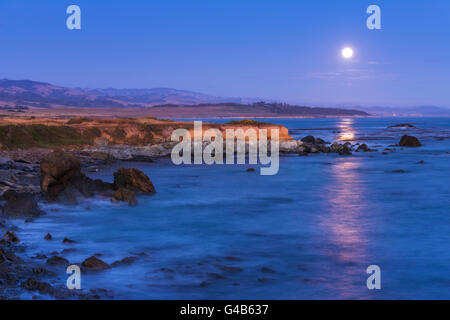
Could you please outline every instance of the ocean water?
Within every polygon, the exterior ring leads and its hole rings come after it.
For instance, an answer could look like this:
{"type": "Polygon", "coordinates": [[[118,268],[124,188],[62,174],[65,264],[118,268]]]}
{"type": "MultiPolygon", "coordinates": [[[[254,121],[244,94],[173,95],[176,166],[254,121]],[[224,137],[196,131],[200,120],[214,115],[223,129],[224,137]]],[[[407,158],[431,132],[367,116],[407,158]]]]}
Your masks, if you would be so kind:
{"type": "MultiPolygon", "coordinates": [[[[80,263],[89,256],[99,253],[104,261],[111,263],[128,256],[138,256],[136,263],[97,273],[82,274],[82,287],[87,290],[91,288],[104,288],[112,291],[116,299],[450,299],[450,138],[450,118],[330,118],[326,119],[266,119],[262,121],[284,124],[295,139],[311,134],[329,141],[353,139],[381,152],[356,153],[352,156],[321,154],[302,157],[295,155],[281,155],[279,173],[274,176],[261,176],[258,172],[245,172],[249,165],[201,165],[175,166],[166,158],[153,163],[123,163],[91,176],[112,182],[112,173],[120,166],[139,168],[149,175],[157,190],[157,195],[139,198],[139,205],[132,207],[114,204],[107,200],[92,199],[76,207],[45,205],[47,215],[31,223],[19,225],[18,237],[29,247],[27,254],[58,252],[73,263],[80,263]],[[424,147],[399,149],[387,155],[381,155],[382,148],[396,143],[405,132],[421,139],[424,147]],[[367,290],[368,265],[378,265],[381,269],[381,290],[367,290]],[[418,128],[408,129],[386,129],[391,125],[405,122],[413,124],[418,128]],[[60,242],[65,237],[76,240],[77,244],[65,245],[60,242]],[[43,237],[49,231],[55,240],[44,242],[43,237]]],[[[62,268],[54,284],[65,284],[67,276],[62,268]]]]}

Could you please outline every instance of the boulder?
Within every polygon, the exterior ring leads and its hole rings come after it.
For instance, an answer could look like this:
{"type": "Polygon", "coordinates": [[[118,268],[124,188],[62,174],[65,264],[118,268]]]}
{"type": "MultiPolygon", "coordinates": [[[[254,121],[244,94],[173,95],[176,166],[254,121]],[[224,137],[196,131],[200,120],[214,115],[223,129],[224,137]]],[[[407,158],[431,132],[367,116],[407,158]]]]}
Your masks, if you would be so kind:
{"type": "Polygon", "coordinates": [[[421,145],[420,141],[419,141],[416,137],[407,135],[403,135],[400,140],[399,145],[405,147],[420,147],[421,145]]]}
{"type": "Polygon", "coordinates": [[[34,291],[38,291],[43,294],[51,294],[55,291],[54,290],[51,285],[45,282],[40,282],[33,278],[30,278],[24,282],[21,283],[21,287],[27,290],[34,291]]]}
{"type": "Polygon", "coordinates": [[[147,175],[146,175],[141,171],[137,169],[133,168],[121,168],[116,172],[114,174],[114,189],[117,190],[122,188],[129,189],[133,191],[137,191],[149,194],[154,194],[156,191],[154,186],[147,175]]]}
{"type": "Polygon", "coordinates": [[[289,141],[281,141],[279,144],[279,152],[290,153],[295,151],[297,147],[298,146],[297,141],[293,140],[289,141]]]}
{"type": "Polygon", "coordinates": [[[77,242],[73,240],[68,238],[64,238],[62,241],[63,244],[72,244],[77,242]]]}
{"type": "Polygon", "coordinates": [[[68,205],[76,205],[79,197],[91,197],[98,193],[112,193],[113,185],[99,180],[93,180],[82,173],[79,160],[73,156],[60,150],[57,150],[47,155],[41,162],[41,189],[44,195],[47,199],[61,202],[68,205]]]}
{"type": "Polygon", "coordinates": [[[98,271],[101,270],[106,270],[112,268],[108,264],[94,256],[93,256],[89,258],[88,258],[82,262],[82,266],[87,269],[90,270],[94,270],[98,271]]]}
{"type": "Polygon", "coordinates": [[[315,139],[314,136],[310,135],[308,136],[307,136],[301,139],[302,142],[307,143],[313,144],[315,143],[315,139]]]}
{"type": "Polygon", "coordinates": [[[327,142],[320,138],[316,138],[315,140],[315,144],[318,145],[328,144],[327,143],[327,142]]]}
{"type": "Polygon", "coordinates": [[[343,144],[343,145],[336,142],[330,146],[330,152],[335,153],[337,153],[341,155],[350,155],[352,154],[351,149],[348,144],[343,144]]]}
{"type": "Polygon", "coordinates": [[[415,128],[415,126],[407,123],[402,123],[404,124],[398,124],[387,127],[389,128],[415,128]]]}
{"type": "Polygon", "coordinates": [[[69,261],[66,259],[62,257],[58,256],[54,256],[48,259],[47,258],[46,264],[56,266],[65,266],[69,265],[69,261]]]}
{"type": "Polygon", "coordinates": [[[43,238],[46,240],[52,240],[52,235],[50,233],[46,233],[48,234],[43,238]]]}
{"type": "Polygon", "coordinates": [[[0,211],[1,216],[8,219],[18,219],[35,218],[45,213],[39,208],[35,195],[27,193],[21,193],[11,190],[7,190],[3,195],[3,199],[5,199],[6,203],[2,211],[0,211]]]}
{"type": "Polygon", "coordinates": [[[131,205],[136,205],[137,203],[135,192],[131,190],[123,188],[121,188],[115,191],[112,199],[113,201],[117,201],[128,202],[130,206],[131,205]]]}
{"type": "Polygon", "coordinates": [[[81,175],[80,161],[73,156],[60,150],[55,151],[50,153],[45,157],[42,160],[40,164],[41,174],[41,188],[44,193],[45,194],[51,197],[55,197],[61,193],[70,182],[76,177],[81,175]]]}
{"type": "Polygon", "coordinates": [[[358,152],[362,151],[365,152],[369,151],[370,150],[368,146],[366,144],[362,144],[355,150],[358,152]]]}
{"type": "Polygon", "coordinates": [[[20,242],[19,238],[15,235],[15,233],[11,231],[7,231],[3,236],[1,240],[6,242],[9,243],[16,243],[20,242]]]}

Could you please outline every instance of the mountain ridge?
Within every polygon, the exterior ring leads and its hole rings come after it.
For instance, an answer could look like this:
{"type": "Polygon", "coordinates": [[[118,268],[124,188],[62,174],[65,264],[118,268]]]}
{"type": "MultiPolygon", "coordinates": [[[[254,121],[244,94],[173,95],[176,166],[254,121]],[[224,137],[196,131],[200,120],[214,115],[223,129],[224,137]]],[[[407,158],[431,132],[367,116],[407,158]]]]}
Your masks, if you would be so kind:
{"type": "Polygon", "coordinates": [[[206,94],[169,88],[137,89],[117,89],[113,88],[99,89],[68,88],[44,82],[38,82],[30,80],[14,80],[2,79],[0,83],[0,107],[21,108],[59,109],[68,107],[75,108],[131,108],[146,109],[163,114],[174,116],[178,113],[183,113],[187,116],[191,113],[193,117],[198,115],[209,116],[238,116],[242,115],[251,116],[356,116],[369,116],[365,111],[333,108],[324,108],[292,105],[284,103],[268,102],[261,102],[256,99],[234,98],[226,98],[211,96],[206,94]],[[174,107],[178,109],[174,112],[174,107]]]}

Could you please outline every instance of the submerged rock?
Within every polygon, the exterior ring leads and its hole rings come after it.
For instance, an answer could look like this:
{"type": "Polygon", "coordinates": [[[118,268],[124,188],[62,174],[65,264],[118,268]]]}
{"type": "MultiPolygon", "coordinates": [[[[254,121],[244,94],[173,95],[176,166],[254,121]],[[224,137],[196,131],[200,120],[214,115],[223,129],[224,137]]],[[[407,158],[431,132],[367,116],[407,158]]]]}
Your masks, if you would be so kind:
{"type": "Polygon", "coordinates": [[[82,262],[82,266],[87,269],[90,270],[95,270],[97,271],[110,269],[112,267],[111,266],[94,256],[88,258],[82,262]]]}
{"type": "Polygon", "coordinates": [[[16,243],[20,242],[19,238],[15,235],[15,233],[11,231],[7,231],[3,236],[1,240],[6,242],[9,243],[16,243]]]}
{"type": "Polygon", "coordinates": [[[43,238],[46,240],[52,240],[52,235],[50,233],[46,233],[48,234],[43,238]]]}
{"type": "Polygon", "coordinates": [[[21,287],[28,290],[33,291],[39,291],[40,293],[47,294],[51,294],[53,293],[53,289],[51,285],[49,284],[44,282],[40,282],[33,278],[30,278],[24,282],[22,282],[21,287]]]}
{"type": "Polygon", "coordinates": [[[400,140],[399,145],[405,147],[420,147],[421,145],[420,141],[419,141],[416,137],[407,135],[403,135],[400,140]]]}
{"type": "Polygon", "coordinates": [[[39,208],[35,195],[27,193],[21,193],[11,190],[7,190],[3,195],[3,199],[5,199],[6,203],[2,211],[0,211],[0,215],[5,218],[10,219],[18,219],[35,218],[45,213],[39,208]]]}
{"type": "Polygon", "coordinates": [[[132,264],[138,260],[138,258],[133,256],[129,256],[131,257],[126,257],[119,261],[116,261],[111,264],[112,267],[123,266],[131,265],[132,264]]]}
{"type": "Polygon", "coordinates": [[[68,238],[64,238],[62,241],[63,244],[72,244],[77,242],[68,238]]]}
{"type": "Polygon", "coordinates": [[[62,257],[58,256],[54,256],[48,259],[47,258],[46,264],[54,266],[59,266],[63,265],[65,266],[69,265],[69,261],[66,259],[62,257]]]}

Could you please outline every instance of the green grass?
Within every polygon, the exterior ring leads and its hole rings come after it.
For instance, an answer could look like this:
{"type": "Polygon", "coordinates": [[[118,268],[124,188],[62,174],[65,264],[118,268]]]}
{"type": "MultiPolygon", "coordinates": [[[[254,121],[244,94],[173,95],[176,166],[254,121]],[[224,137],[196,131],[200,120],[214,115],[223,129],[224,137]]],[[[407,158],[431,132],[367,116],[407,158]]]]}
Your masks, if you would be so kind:
{"type": "Polygon", "coordinates": [[[67,126],[48,126],[40,124],[33,124],[29,125],[10,125],[0,126],[0,140],[1,148],[6,150],[37,148],[45,148],[69,146],[92,145],[95,138],[100,136],[102,132],[97,128],[90,128],[83,130],[77,129],[67,126]]]}

